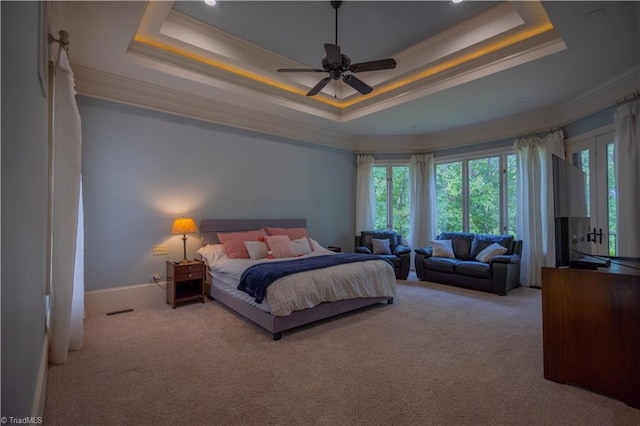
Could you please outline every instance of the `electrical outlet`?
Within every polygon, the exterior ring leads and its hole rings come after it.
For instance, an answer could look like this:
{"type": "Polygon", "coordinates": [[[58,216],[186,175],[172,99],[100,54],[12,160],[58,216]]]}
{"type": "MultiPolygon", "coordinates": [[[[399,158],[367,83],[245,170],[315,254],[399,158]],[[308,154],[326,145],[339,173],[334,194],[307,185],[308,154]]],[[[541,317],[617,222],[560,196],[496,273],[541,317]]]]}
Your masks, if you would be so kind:
{"type": "Polygon", "coordinates": [[[152,278],[155,280],[160,280],[161,276],[161,273],[159,272],[155,272],[152,274],[152,278]]]}
{"type": "Polygon", "coordinates": [[[161,255],[167,255],[168,253],[168,249],[166,245],[155,245],[157,246],[153,246],[153,254],[154,256],[161,255]]]}

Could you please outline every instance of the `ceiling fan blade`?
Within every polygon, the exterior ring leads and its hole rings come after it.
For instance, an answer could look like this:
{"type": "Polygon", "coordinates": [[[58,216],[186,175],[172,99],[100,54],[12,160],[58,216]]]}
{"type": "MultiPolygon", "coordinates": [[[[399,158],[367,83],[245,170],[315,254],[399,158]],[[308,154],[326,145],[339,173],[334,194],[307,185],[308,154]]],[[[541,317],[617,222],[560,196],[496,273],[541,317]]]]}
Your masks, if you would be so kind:
{"type": "Polygon", "coordinates": [[[363,95],[369,93],[374,89],[359,79],[354,76],[350,75],[346,75],[343,77],[343,81],[363,95]]]}
{"type": "Polygon", "coordinates": [[[308,92],[306,96],[313,96],[317,94],[331,81],[331,77],[327,77],[323,79],[315,86],[308,92]]]}
{"type": "Polygon", "coordinates": [[[394,69],[397,64],[395,60],[391,58],[373,61],[353,64],[349,65],[349,71],[356,73],[358,72],[362,72],[379,70],[390,69],[394,69]]]}
{"type": "Polygon", "coordinates": [[[324,72],[324,70],[320,69],[305,69],[287,68],[281,68],[276,70],[278,71],[276,72],[324,72]]]}
{"type": "Polygon", "coordinates": [[[342,63],[342,57],[340,48],[338,45],[330,44],[324,44],[326,55],[327,61],[331,64],[335,64],[339,67],[342,63]]]}

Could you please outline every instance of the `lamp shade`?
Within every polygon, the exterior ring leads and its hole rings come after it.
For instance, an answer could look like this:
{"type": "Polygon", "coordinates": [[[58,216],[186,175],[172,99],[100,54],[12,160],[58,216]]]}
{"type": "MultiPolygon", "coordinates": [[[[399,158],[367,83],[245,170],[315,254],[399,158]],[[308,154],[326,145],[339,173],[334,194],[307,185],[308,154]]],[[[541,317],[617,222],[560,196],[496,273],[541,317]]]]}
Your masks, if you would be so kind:
{"type": "Polygon", "coordinates": [[[171,232],[173,234],[183,234],[197,232],[198,230],[196,224],[192,218],[182,217],[174,220],[171,232]]]}

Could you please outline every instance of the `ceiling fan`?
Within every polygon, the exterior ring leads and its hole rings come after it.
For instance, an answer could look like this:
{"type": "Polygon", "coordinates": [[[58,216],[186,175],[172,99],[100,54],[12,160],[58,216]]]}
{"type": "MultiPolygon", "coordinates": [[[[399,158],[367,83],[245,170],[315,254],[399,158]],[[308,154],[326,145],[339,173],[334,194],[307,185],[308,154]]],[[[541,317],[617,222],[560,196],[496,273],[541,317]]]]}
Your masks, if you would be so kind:
{"type": "Polygon", "coordinates": [[[342,53],[338,41],[338,10],[343,2],[341,1],[330,1],[331,5],[335,10],[335,44],[324,44],[326,55],[322,60],[322,69],[307,69],[283,68],[276,70],[279,72],[325,72],[330,75],[323,79],[307,93],[307,96],[313,96],[317,94],[332,80],[339,80],[341,77],[343,81],[363,95],[371,92],[373,88],[351,74],[344,73],[354,73],[390,69],[396,68],[396,61],[391,58],[353,64],[348,56],[342,53]]]}

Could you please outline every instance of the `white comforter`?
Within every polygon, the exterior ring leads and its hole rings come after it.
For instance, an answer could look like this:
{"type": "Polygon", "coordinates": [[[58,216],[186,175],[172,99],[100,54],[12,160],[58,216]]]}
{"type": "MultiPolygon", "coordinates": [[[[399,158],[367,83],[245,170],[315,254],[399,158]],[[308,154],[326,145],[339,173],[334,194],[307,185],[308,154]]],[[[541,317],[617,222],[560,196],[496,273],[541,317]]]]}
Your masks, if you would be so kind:
{"type": "MultiPolygon", "coordinates": [[[[395,297],[396,281],[393,269],[388,263],[382,260],[351,263],[298,273],[281,278],[268,287],[265,299],[271,308],[271,314],[278,316],[287,315],[294,311],[313,307],[323,302],[329,302],[346,299],[365,297],[395,297]]],[[[232,278],[238,283],[244,270],[253,265],[266,262],[276,262],[292,259],[262,259],[258,260],[225,258],[219,261],[213,262],[209,265],[212,270],[219,273],[223,273],[232,278]]],[[[317,250],[300,258],[334,253],[327,250],[317,250]]]]}

